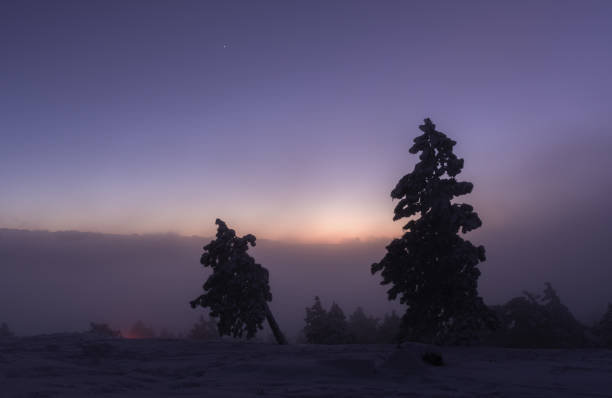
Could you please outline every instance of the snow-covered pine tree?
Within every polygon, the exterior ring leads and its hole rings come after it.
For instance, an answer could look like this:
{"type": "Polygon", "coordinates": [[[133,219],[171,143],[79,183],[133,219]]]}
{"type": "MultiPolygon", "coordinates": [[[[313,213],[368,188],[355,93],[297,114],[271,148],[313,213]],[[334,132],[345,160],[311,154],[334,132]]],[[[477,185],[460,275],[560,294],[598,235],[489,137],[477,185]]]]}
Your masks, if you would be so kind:
{"type": "Polygon", "coordinates": [[[441,344],[456,344],[469,342],[477,330],[488,324],[492,324],[492,313],[487,309],[477,291],[477,281],[480,274],[477,264],[485,259],[484,246],[475,246],[458,235],[481,227],[481,220],[470,205],[453,203],[455,197],[470,193],[473,187],[472,183],[456,181],[455,177],[461,172],[464,162],[453,153],[455,142],[437,130],[431,120],[425,119],[424,124],[419,127],[423,134],[414,139],[414,144],[408,151],[413,154],[421,153],[413,171],[401,178],[391,193],[391,198],[399,200],[394,210],[394,221],[406,218],[410,220],[404,226],[405,232],[401,238],[395,239],[387,246],[387,253],[381,261],[372,265],[371,270],[373,274],[380,272],[383,279],[381,284],[391,284],[388,294],[390,301],[399,297],[401,303],[406,305],[406,311],[402,318],[401,336],[403,340],[409,340],[441,344]]]}
{"type": "Polygon", "coordinates": [[[246,333],[247,340],[254,337],[258,329],[262,329],[263,320],[267,320],[276,340],[280,344],[287,344],[286,340],[274,318],[267,303],[272,300],[269,284],[269,274],[267,269],[256,263],[254,259],[247,252],[249,245],[255,246],[256,237],[251,234],[240,237],[221,220],[217,218],[216,223],[218,228],[215,240],[206,245],[200,261],[204,267],[211,267],[213,271],[203,286],[205,293],[189,303],[194,308],[198,306],[210,308],[210,316],[218,319],[217,328],[220,336],[229,335],[236,337],[241,337],[246,333]]]}

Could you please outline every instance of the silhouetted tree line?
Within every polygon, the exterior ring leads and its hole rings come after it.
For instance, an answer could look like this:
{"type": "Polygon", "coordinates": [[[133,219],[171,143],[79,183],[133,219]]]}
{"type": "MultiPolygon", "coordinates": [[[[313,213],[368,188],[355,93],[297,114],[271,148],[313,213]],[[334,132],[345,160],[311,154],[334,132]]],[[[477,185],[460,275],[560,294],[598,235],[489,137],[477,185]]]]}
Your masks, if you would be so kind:
{"type": "Polygon", "coordinates": [[[491,307],[499,320],[499,328],[482,339],[484,344],[498,346],[528,348],[570,348],[593,347],[612,347],[612,305],[608,305],[608,309],[600,321],[591,327],[586,326],[578,321],[564,304],[550,283],[546,283],[545,289],[541,295],[525,292],[522,297],[513,298],[505,304],[491,307]]]}
{"type": "Polygon", "coordinates": [[[491,335],[489,340],[491,344],[512,347],[579,347],[587,345],[586,328],[575,319],[566,306],[562,304],[560,298],[549,282],[541,295],[525,292],[523,297],[517,297],[503,305],[493,307],[500,322],[500,327],[491,335]]]}
{"type": "Polygon", "coordinates": [[[313,344],[362,344],[385,343],[394,343],[398,341],[400,320],[396,313],[386,314],[382,322],[376,318],[366,315],[362,308],[358,307],[350,316],[348,320],[339,305],[334,302],[328,311],[324,309],[318,296],[311,307],[306,308],[305,326],[302,332],[304,341],[313,344]]]}
{"type": "MultiPolygon", "coordinates": [[[[569,348],[602,347],[612,348],[612,304],[609,305],[601,320],[591,327],[584,325],[577,320],[563,303],[550,283],[546,283],[546,287],[541,295],[525,292],[523,296],[514,298],[502,305],[491,306],[490,310],[497,321],[497,327],[493,330],[486,328],[475,331],[471,343],[475,345],[497,346],[515,348],[569,348]]],[[[387,344],[399,342],[401,321],[395,312],[385,315],[382,321],[374,317],[366,315],[362,308],[358,307],[347,319],[339,305],[334,302],[328,311],[323,307],[319,297],[315,297],[314,304],[306,309],[305,325],[302,331],[302,342],[314,344],[387,344]]]]}

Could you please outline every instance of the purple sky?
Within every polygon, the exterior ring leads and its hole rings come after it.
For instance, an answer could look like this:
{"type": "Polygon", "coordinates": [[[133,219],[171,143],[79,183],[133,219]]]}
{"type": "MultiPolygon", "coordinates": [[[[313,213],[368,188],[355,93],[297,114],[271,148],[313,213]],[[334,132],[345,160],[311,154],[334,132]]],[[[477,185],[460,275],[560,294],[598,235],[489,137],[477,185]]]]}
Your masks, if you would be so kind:
{"type": "MultiPolygon", "coordinates": [[[[3,1],[0,6],[0,228],[79,230],[119,233],[173,232],[209,236],[214,232],[214,219],[219,216],[242,233],[252,232],[261,238],[319,241],[397,236],[400,227],[391,222],[393,205],[388,194],[398,179],[411,170],[416,158],[407,152],[423,118],[431,117],[441,130],[457,141],[456,153],[467,161],[462,178],[475,183],[474,193],[463,200],[474,205],[484,222],[479,238],[502,230],[537,233],[535,227],[557,225],[565,233],[574,227],[560,221],[567,216],[584,220],[584,211],[602,231],[610,217],[604,196],[611,192],[612,58],[612,1],[547,2],[271,1],[103,1],[3,1]]],[[[579,233],[582,244],[594,241],[588,230],[579,233]]]]}

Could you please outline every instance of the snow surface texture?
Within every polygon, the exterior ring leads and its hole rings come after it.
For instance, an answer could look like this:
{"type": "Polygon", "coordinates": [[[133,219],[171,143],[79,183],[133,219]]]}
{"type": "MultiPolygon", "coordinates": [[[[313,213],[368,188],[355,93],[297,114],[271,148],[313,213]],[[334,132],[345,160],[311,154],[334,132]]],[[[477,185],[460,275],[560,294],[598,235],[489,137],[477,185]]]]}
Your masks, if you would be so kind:
{"type": "Polygon", "coordinates": [[[399,350],[390,345],[296,345],[282,346],[259,343],[220,341],[210,342],[167,339],[136,340],[100,337],[90,334],[58,334],[29,337],[0,338],[0,397],[77,397],[94,396],[117,397],[235,397],[256,396],[279,397],[582,397],[612,397],[612,351],[595,349],[573,350],[527,350],[473,347],[433,347],[417,344],[409,344],[399,350]],[[433,349],[443,354],[445,366],[436,368],[421,361],[422,354],[433,349]]]}

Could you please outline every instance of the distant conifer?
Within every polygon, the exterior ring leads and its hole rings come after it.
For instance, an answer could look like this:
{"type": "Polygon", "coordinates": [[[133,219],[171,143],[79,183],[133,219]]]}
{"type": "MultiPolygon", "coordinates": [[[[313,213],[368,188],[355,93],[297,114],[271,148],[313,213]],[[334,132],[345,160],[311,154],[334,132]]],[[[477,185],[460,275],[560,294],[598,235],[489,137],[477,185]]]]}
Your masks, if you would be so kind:
{"type": "Polygon", "coordinates": [[[383,319],[378,328],[377,338],[377,342],[382,343],[391,344],[398,343],[400,336],[400,327],[401,321],[399,317],[395,311],[392,311],[391,314],[385,314],[383,319]]]}
{"type": "Polygon", "coordinates": [[[305,326],[303,331],[306,342],[314,344],[322,344],[326,339],[328,331],[327,328],[327,312],[322,305],[319,297],[315,295],[315,301],[312,307],[306,308],[305,326]]]}
{"type": "Polygon", "coordinates": [[[348,323],[345,315],[343,311],[337,303],[333,302],[331,306],[327,316],[329,333],[327,337],[327,344],[345,344],[351,342],[350,337],[348,331],[348,323]]]}
{"type": "Polygon", "coordinates": [[[357,307],[355,311],[350,316],[348,322],[348,329],[351,342],[359,344],[369,344],[377,342],[378,334],[378,321],[376,318],[366,315],[362,307],[357,307]]]}

